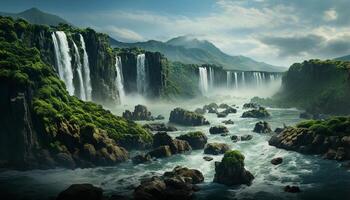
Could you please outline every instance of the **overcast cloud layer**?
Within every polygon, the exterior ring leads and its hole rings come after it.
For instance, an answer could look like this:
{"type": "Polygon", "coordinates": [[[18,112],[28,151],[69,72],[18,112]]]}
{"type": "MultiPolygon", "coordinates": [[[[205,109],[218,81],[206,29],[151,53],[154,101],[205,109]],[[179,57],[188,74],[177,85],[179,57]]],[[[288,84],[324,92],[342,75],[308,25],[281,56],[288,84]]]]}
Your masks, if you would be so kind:
{"type": "Polygon", "coordinates": [[[126,1],[120,0],[118,1],[101,1],[101,4],[109,2],[104,9],[99,6],[86,12],[81,12],[67,9],[55,11],[70,22],[82,26],[89,26],[110,34],[114,38],[127,42],[143,41],[152,39],[164,41],[180,35],[191,35],[211,41],[225,52],[231,55],[243,55],[272,64],[287,66],[295,62],[300,62],[306,59],[316,58],[327,59],[350,54],[350,15],[348,11],[350,6],[350,0],[216,0],[172,1],[166,5],[170,1],[152,0],[147,4],[142,0],[126,1]]]}

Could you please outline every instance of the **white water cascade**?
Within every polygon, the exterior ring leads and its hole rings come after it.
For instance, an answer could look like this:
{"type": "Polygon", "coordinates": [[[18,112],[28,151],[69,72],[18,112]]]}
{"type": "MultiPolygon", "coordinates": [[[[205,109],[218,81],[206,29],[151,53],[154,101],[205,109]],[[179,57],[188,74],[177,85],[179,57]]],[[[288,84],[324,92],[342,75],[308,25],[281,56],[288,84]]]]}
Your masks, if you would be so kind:
{"type": "Polygon", "coordinates": [[[52,32],[52,37],[54,45],[56,61],[58,72],[61,79],[65,82],[68,92],[70,95],[74,95],[75,87],[74,89],[73,80],[73,75],[71,63],[71,57],[69,53],[69,48],[67,39],[66,34],[62,31],[57,31],[53,33],[52,32]]]}
{"type": "Polygon", "coordinates": [[[84,88],[86,96],[86,100],[91,101],[92,86],[91,85],[90,71],[89,64],[88,55],[86,51],[86,47],[84,39],[82,35],[80,33],[80,40],[84,54],[83,52],[83,62],[82,64],[83,68],[83,72],[84,88]]]}
{"type": "Polygon", "coordinates": [[[243,71],[241,75],[242,75],[242,86],[244,87],[246,85],[245,82],[245,73],[243,71]]]}
{"type": "Polygon", "coordinates": [[[147,80],[145,65],[145,54],[141,54],[137,56],[137,90],[139,94],[143,94],[142,95],[146,93],[148,85],[147,80]]]}
{"type": "Polygon", "coordinates": [[[116,85],[118,89],[119,93],[120,102],[123,103],[125,99],[125,94],[124,85],[123,81],[124,82],[122,70],[122,64],[121,59],[118,55],[116,58],[116,63],[115,65],[117,74],[116,79],[116,85]]]}
{"type": "Polygon", "coordinates": [[[227,88],[230,88],[232,83],[232,76],[230,71],[228,71],[226,72],[227,78],[227,88]]]}
{"type": "Polygon", "coordinates": [[[82,100],[86,100],[86,96],[84,84],[82,73],[82,68],[81,59],[78,48],[74,41],[73,40],[74,54],[76,60],[77,66],[77,70],[79,82],[79,90],[80,94],[77,96],[82,100]]]}
{"type": "Polygon", "coordinates": [[[205,67],[199,67],[199,74],[200,78],[199,83],[202,94],[206,94],[208,91],[208,83],[207,68],[205,67]]]}
{"type": "Polygon", "coordinates": [[[215,83],[214,73],[214,69],[210,67],[209,68],[209,76],[210,84],[210,88],[213,88],[215,83]]]}
{"type": "Polygon", "coordinates": [[[238,76],[237,72],[234,72],[235,82],[235,88],[238,89],[238,76]]]}

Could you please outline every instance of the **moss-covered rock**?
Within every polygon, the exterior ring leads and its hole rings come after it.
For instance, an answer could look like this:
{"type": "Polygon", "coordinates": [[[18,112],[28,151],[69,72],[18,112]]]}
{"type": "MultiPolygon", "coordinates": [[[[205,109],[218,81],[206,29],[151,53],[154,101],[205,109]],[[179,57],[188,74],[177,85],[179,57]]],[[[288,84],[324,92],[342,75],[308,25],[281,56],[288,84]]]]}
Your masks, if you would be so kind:
{"type": "Polygon", "coordinates": [[[260,121],[256,123],[254,128],[253,131],[253,132],[260,133],[271,133],[272,131],[271,126],[265,121],[260,121]]]}
{"type": "Polygon", "coordinates": [[[229,147],[227,144],[223,143],[209,143],[205,146],[204,153],[207,154],[216,155],[223,154],[231,149],[229,147]]]}
{"type": "Polygon", "coordinates": [[[207,125],[210,123],[203,117],[205,116],[180,108],[175,108],[175,109],[171,111],[170,115],[169,122],[187,126],[194,126],[207,125]]]}
{"type": "Polygon", "coordinates": [[[228,128],[222,125],[219,125],[212,127],[209,129],[209,133],[212,134],[218,134],[227,133],[229,132],[228,128]]]}
{"type": "Polygon", "coordinates": [[[259,107],[259,109],[255,109],[247,111],[242,114],[242,118],[265,118],[270,117],[270,115],[266,109],[262,107],[259,107]]]}
{"type": "Polygon", "coordinates": [[[203,149],[205,147],[205,143],[206,145],[208,139],[204,133],[200,131],[196,131],[194,132],[190,132],[183,135],[178,136],[177,139],[184,140],[188,142],[192,148],[193,149],[203,149]]]}

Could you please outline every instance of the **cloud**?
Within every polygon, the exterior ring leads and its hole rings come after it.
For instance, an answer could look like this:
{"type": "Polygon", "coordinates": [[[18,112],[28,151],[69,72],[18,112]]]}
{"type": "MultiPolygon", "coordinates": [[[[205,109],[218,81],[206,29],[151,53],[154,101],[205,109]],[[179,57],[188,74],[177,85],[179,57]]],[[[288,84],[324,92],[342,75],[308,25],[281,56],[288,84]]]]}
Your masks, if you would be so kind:
{"type": "Polygon", "coordinates": [[[328,9],[330,10],[326,10],[324,13],[323,19],[326,21],[333,21],[337,19],[338,17],[338,16],[337,12],[333,9],[328,9]]]}
{"type": "Polygon", "coordinates": [[[129,42],[133,42],[142,40],[145,38],[139,34],[131,30],[124,28],[122,28],[114,26],[108,26],[104,28],[101,29],[109,33],[110,36],[116,39],[125,41],[129,42]]]}

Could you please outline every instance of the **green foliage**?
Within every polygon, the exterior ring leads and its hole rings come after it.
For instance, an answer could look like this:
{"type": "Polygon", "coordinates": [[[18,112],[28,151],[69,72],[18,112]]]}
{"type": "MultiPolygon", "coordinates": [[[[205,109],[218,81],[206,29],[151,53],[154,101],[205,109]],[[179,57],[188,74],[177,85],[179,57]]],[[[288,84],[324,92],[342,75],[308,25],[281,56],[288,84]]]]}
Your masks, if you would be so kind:
{"type": "Polygon", "coordinates": [[[342,134],[349,135],[350,133],[350,117],[344,117],[340,116],[342,117],[332,117],[326,120],[306,120],[297,124],[296,127],[301,128],[305,128],[309,129],[312,133],[316,134],[337,135],[344,135],[342,134]]]}
{"type": "Polygon", "coordinates": [[[239,152],[241,151],[236,150],[232,150],[227,152],[226,152],[222,160],[222,164],[228,166],[234,165],[236,166],[243,167],[244,165],[244,159],[245,159],[244,155],[239,152]]]}

